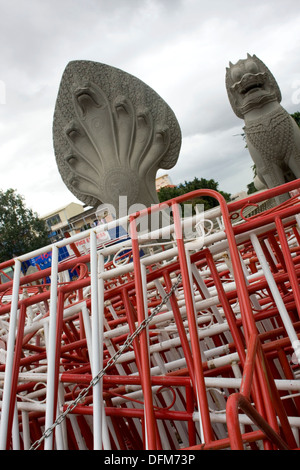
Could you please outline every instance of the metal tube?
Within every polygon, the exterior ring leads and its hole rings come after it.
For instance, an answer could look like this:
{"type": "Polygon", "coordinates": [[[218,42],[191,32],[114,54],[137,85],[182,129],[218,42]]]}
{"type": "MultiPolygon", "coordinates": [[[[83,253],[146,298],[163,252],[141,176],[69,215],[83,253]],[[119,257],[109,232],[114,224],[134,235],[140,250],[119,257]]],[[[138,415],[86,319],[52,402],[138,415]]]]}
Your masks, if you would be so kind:
{"type": "MultiPolygon", "coordinates": [[[[47,346],[48,372],[47,381],[47,390],[46,403],[47,405],[45,421],[45,428],[48,429],[53,425],[56,411],[55,402],[55,386],[56,356],[56,337],[57,315],[57,285],[58,281],[57,277],[58,273],[58,247],[53,244],[52,249],[51,285],[50,294],[50,309],[49,332],[49,340],[47,346]]],[[[45,450],[52,450],[53,446],[53,433],[45,438],[45,450]]]]}
{"type": "Polygon", "coordinates": [[[14,356],[15,338],[15,334],[17,322],[20,277],[21,273],[21,263],[19,259],[16,259],[14,268],[13,289],[10,316],[9,333],[7,347],[7,358],[5,370],[5,376],[3,392],[3,407],[1,415],[0,432],[0,449],[5,451],[7,443],[7,433],[10,405],[10,399],[13,371],[14,356]]]}
{"type": "Polygon", "coordinates": [[[14,410],[13,422],[12,431],[12,449],[15,450],[20,450],[20,440],[19,427],[18,412],[16,404],[15,403],[14,410]]]}
{"type": "Polygon", "coordinates": [[[233,450],[243,450],[243,441],[239,427],[238,410],[240,407],[251,419],[279,449],[284,450],[289,450],[288,446],[266,421],[264,420],[246,398],[241,393],[236,393],[229,396],[227,403],[226,410],[228,426],[228,432],[232,451],[233,450]]]}
{"type": "MultiPolygon", "coordinates": [[[[91,365],[94,377],[100,372],[102,360],[101,361],[102,351],[100,339],[100,318],[98,294],[98,268],[97,247],[96,232],[91,230],[90,237],[91,274],[91,306],[92,328],[92,356],[91,365]]],[[[99,381],[93,388],[93,399],[94,407],[93,422],[94,444],[94,450],[102,450],[102,407],[101,403],[102,399],[102,385],[101,381],[99,381]]]]}
{"type": "Polygon", "coordinates": [[[24,450],[28,450],[30,447],[30,433],[29,418],[28,413],[27,411],[23,411],[21,412],[22,418],[22,430],[23,440],[24,450]]]}
{"type": "MultiPolygon", "coordinates": [[[[148,350],[147,333],[145,329],[140,333],[140,342],[141,362],[143,373],[143,385],[145,405],[144,410],[145,416],[146,448],[149,450],[156,450],[156,429],[153,408],[153,404],[150,379],[149,357],[148,350]]],[[[137,309],[138,321],[140,325],[145,319],[144,293],[142,279],[140,260],[139,248],[137,236],[136,222],[135,218],[130,217],[130,229],[132,241],[133,262],[135,273],[135,282],[137,309]]]]}
{"type": "Polygon", "coordinates": [[[19,325],[18,325],[16,342],[14,354],[14,358],[12,380],[11,384],[9,413],[7,429],[7,441],[6,448],[9,449],[10,442],[14,416],[15,414],[15,405],[17,385],[19,369],[23,335],[24,329],[26,309],[26,305],[22,304],[19,314],[19,325]]]}
{"type": "Polygon", "coordinates": [[[263,254],[260,244],[256,235],[252,234],[250,238],[259,260],[271,291],[278,309],[281,318],[291,342],[293,348],[295,352],[297,358],[300,364],[300,342],[294,328],[287,311],[285,305],[279,292],[274,279],[267,263],[263,254]]]}
{"type": "MultiPolygon", "coordinates": [[[[99,323],[100,347],[101,356],[100,357],[100,371],[103,367],[103,350],[105,345],[104,342],[104,320],[105,316],[104,309],[104,295],[105,289],[103,280],[99,274],[98,279],[98,293],[99,323]]],[[[103,450],[110,450],[111,448],[108,429],[106,420],[104,403],[102,397],[101,401],[102,413],[101,411],[102,421],[102,432],[103,450]]],[[[103,254],[99,253],[98,256],[98,273],[104,272],[105,266],[104,258],[103,254]]],[[[101,378],[101,394],[103,394],[103,381],[101,378]]]]}
{"type": "Polygon", "coordinates": [[[276,226],[284,258],[284,261],[286,265],[294,295],[297,308],[299,317],[300,317],[300,292],[298,279],[296,273],[295,268],[291,254],[285,234],[283,225],[282,220],[277,217],[275,221],[276,226]]]}
{"type": "Polygon", "coordinates": [[[242,381],[240,391],[247,399],[250,399],[251,387],[253,378],[255,363],[255,358],[257,349],[258,341],[258,335],[251,335],[249,342],[249,347],[247,352],[242,381]]]}
{"type": "Polygon", "coordinates": [[[172,206],[172,210],[174,219],[176,240],[177,240],[178,252],[185,298],[191,338],[191,346],[195,367],[195,379],[197,386],[198,402],[199,402],[201,418],[201,424],[203,431],[203,438],[204,442],[209,442],[213,440],[213,434],[209,417],[207,397],[202,367],[202,361],[199,343],[196,323],[195,319],[194,302],[191,290],[190,277],[186,258],[186,254],[182,237],[182,231],[179,214],[178,206],[175,202],[172,206]]]}

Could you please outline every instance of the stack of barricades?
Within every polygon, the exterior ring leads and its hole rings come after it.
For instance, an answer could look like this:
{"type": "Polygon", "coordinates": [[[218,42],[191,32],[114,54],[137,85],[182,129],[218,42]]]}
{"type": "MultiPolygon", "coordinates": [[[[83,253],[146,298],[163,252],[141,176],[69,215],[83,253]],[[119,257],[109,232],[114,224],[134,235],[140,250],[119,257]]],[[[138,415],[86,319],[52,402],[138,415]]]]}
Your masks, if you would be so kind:
{"type": "Polygon", "coordinates": [[[219,193],[208,190],[195,191],[164,204],[172,208],[172,220],[168,226],[153,232],[138,233],[139,218],[161,210],[159,205],[117,221],[97,227],[0,265],[1,272],[8,267],[13,268],[14,278],[0,285],[0,370],[1,400],[0,449],[126,450],[269,449],[295,449],[299,447],[300,407],[300,345],[299,334],[300,292],[299,288],[300,258],[299,200],[297,195],[271,209],[246,218],[242,215],[245,208],[293,190],[300,185],[297,181],[275,189],[251,195],[248,199],[227,204],[219,193]],[[179,204],[204,196],[214,197],[219,204],[215,209],[192,216],[185,231],[179,204]],[[121,225],[128,224],[129,238],[104,246],[97,246],[97,231],[111,229],[110,224],[121,225]],[[51,267],[24,275],[21,270],[25,261],[51,250],[51,267]],[[82,237],[89,237],[90,252],[58,261],[58,251],[63,246],[73,246],[82,237]]]}

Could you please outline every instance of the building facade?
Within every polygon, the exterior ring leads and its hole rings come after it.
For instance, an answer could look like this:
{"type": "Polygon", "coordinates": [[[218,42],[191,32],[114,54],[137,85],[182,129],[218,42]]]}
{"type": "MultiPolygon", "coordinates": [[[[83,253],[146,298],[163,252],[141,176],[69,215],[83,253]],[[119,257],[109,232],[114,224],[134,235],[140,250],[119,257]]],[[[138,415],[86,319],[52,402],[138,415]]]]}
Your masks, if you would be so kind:
{"type": "MultiPolygon", "coordinates": [[[[92,227],[101,223],[110,222],[116,216],[110,212],[109,208],[106,204],[102,204],[96,208],[85,208],[85,206],[79,203],[72,202],[53,211],[41,217],[45,221],[48,228],[49,236],[49,242],[52,243],[57,241],[65,237],[65,233],[68,232],[71,236],[81,231],[87,230],[92,227]]],[[[166,186],[173,186],[168,173],[156,178],[156,190],[166,186]]]]}

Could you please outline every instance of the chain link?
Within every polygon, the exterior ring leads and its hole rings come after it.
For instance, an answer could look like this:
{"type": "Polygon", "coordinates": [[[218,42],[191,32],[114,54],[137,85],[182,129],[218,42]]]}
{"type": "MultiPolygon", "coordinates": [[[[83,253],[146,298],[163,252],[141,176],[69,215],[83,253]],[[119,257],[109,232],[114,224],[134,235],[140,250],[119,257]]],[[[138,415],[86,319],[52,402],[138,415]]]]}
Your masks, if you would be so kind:
{"type": "Polygon", "coordinates": [[[170,290],[161,301],[160,304],[155,307],[149,316],[142,321],[132,335],[129,335],[121,347],[109,360],[104,368],[94,377],[86,388],[82,389],[74,401],[69,404],[63,413],[60,414],[49,428],[45,430],[41,438],[34,442],[28,450],[37,450],[46,437],[50,437],[56,427],[63,422],[67,415],[72,412],[75,407],[87,396],[92,387],[96,385],[104,375],[107,369],[114,365],[123,352],[127,350],[132,344],[135,338],[145,329],[152,319],[162,308],[168,301],[180,283],[182,278],[181,274],[179,274],[176,283],[174,283],[170,290]]]}

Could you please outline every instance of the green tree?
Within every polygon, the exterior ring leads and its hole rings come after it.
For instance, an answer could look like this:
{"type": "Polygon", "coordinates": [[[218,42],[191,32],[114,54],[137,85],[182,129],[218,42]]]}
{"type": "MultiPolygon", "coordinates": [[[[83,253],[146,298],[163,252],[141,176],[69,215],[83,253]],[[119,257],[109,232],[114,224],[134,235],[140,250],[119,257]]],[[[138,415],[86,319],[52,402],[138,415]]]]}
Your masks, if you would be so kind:
{"type": "Polygon", "coordinates": [[[26,208],[23,197],[16,193],[15,189],[9,189],[4,192],[0,190],[0,262],[4,261],[47,245],[49,241],[47,234],[47,229],[44,221],[40,219],[37,214],[30,209],[26,208]]]}
{"type": "MultiPolygon", "coordinates": [[[[182,183],[175,187],[164,187],[159,190],[158,195],[159,201],[163,202],[193,191],[201,189],[209,189],[217,191],[223,195],[226,201],[229,201],[231,195],[228,193],[219,190],[219,183],[212,179],[208,180],[203,178],[200,179],[196,177],[191,181],[186,181],[182,183]]],[[[218,201],[214,198],[209,196],[203,196],[203,197],[196,199],[192,201],[193,207],[197,204],[203,204],[205,210],[207,210],[218,205],[218,201]]]]}
{"type": "Polygon", "coordinates": [[[292,114],[291,113],[292,118],[296,121],[297,124],[300,128],[300,112],[298,111],[296,112],[292,114]]]}
{"type": "Polygon", "coordinates": [[[252,182],[248,184],[247,187],[247,194],[249,195],[254,193],[258,191],[257,190],[254,185],[254,182],[252,182]]]}

